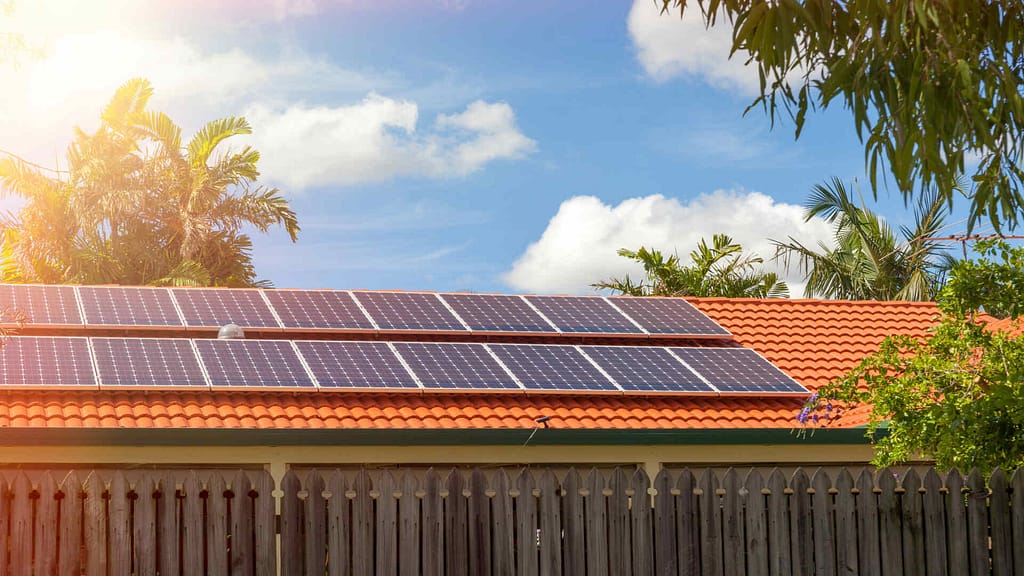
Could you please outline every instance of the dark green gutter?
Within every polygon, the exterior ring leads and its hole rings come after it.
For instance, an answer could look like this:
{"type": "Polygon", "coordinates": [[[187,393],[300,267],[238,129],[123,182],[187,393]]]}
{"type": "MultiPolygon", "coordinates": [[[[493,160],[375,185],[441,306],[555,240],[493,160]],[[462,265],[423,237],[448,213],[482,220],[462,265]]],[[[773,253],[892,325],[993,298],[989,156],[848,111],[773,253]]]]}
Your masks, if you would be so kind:
{"type": "Polygon", "coordinates": [[[529,440],[529,446],[592,445],[733,445],[868,444],[864,428],[846,428],[824,429],[802,436],[789,429],[688,429],[674,430],[652,429],[608,430],[580,429],[517,429],[377,429],[222,429],[88,428],[1,428],[0,433],[0,446],[48,445],[53,446],[330,446],[356,445],[369,446],[484,445],[521,446],[529,440]]]}

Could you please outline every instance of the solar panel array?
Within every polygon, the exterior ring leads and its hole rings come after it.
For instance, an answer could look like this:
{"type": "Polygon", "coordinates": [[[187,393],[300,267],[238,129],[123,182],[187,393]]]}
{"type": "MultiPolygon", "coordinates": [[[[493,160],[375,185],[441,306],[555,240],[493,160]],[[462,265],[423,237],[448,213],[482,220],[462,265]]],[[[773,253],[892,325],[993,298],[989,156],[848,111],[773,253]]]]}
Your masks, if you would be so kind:
{"type": "Polygon", "coordinates": [[[805,394],[806,390],[754,351],[740,348],[707,348],[616,346],[577,346],[542,344],[489,344],[425,342],[381,342],[52,337],[15,336],[6,338],[0,350],[0,386],[125,387],[200,387],[262,389],[344,389],[507,390],[561,392],[624,392],[711,394],[805,394]]]}
{"type": "Polygon", "coordinates": [[[0,310],[23,311],[31,324],[52,325],[189,327],[214,329],[232,323],[251,329],[350,331],[479,333],[624,336],[675,336],[717,338],[729,337],[729,332],[681,298],[574,296],[523,296],[484,294],[447,294],[415,292],[226,289],[220,288],[174,288],[37,286],[0,284],[0,310]]]}

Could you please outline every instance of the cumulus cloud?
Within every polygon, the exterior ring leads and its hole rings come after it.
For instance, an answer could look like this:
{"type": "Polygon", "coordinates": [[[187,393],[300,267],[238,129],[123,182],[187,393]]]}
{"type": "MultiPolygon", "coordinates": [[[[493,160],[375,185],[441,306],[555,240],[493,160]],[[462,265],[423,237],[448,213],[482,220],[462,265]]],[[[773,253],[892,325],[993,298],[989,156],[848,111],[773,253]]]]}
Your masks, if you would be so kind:
{"type": "Polygon", "coordinates": [[[439,116],[431,130],[418,131],[419,112],[417,103],[371,94],[355,105],[335,107],[311,107],[295,105],[279,111],[260,104],[252,106],[244,113],[254,126],[253,144],[263,153],[261,168],[268,178],[285,186],[298,189],[324,185],[348,185],[406,176],[420,176],[436,178],[466,176],[495,160],[520,158],[534,150],[536,143],[519,132],[512,107],[505,103],[472,102],[463,113],[439,116]]]}
{"type": "Polygon", "coordinates": [[[795,272],[790,274],[777,262],[770,261],[775,251],[768,239],[784,240],[791,236],[810,245],[830,241],[833,229],[819,217],[805,223],[802,207],[776,202],[768,196],[757,192],[719,190],[709,194],[703,194],[686,203],[659,195],[627,199],[617,205],[610,205],[593,196],[577,196],[564,201],[539,239],[528,247],[502,279],[515,290],[542,293],[583,293],[591,291],[590,284],[601,280],[627,275],[638,279],[643,268],[615,254],[621,248],[653,247],[668,252],[678,251],[684,260],[702,237],[709,239],[714,233],[725,233],[741,244],[748,253],[755,253],[765,259],[765,268],[780,274],[789,284],[791,295],[800,296],[803,291],[802,277],[795,272]]]}

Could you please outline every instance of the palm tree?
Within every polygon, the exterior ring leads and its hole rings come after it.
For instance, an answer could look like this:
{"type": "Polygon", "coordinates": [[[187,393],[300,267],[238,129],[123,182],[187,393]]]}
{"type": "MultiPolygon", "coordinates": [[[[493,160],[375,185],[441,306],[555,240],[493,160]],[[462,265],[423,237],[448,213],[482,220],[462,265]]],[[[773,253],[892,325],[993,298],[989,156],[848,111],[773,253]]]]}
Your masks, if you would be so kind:
{"type": "Polygon", "coordinates": [[[691,265],[683,266],[677,254],[667,258],[659,251],[642,247],[637,250],[619,249],[618,255],[640,262],[644,266],[645,279],[636,284],[628,275],[620,279],[613,279],[592,284],[594,288],[611,290],[622,294],[640,296],[752,297],[757,298],[788,297],[787,285],[778,279],[777,275],[759,269],[763,261],[760,257],[742,254],[742,247],[726,234],[715,234],[709,247],[704,238],[690,254],[691,265]]]}
{"type": "Polygon", "coordinates": [[[188,285],[256,286],[266,284],[258,280],[252,262],[252,241],[244,231],[248,226],[263,232],[281,224],[295,242],[299,228],[296,216],[278,190],[257,184],[259,152],[247,146],[237,150],[223,146],[233,136],[252,133],[244,118],[225,118],[208,123],[183,146],[180,128],[165,114],[146,109],[153,91],[149,81],[134,78],[119,89],[101,115],[101,126],[91,135],[78,129],[68,151],[68,173],[58,178],[44,176],[39,169],[9,158],[0,162],[0,182],[5,190],[25,198],[25,209],[1,222],[3,237],[0,272],[7,281],[188,285]]]}
{"type": "Polygon", "coordinates": [[[821,216],[834,226],[835,248],[821,243],[816,251],[792,238],[787,242],[773,241],[777,249],[776,257],[782,259],[787,268],[794,260],[805,275],[807,297],[851,299],[926,301],[934,298],[953,259],[933,237],[942,229],[947,205],[938,194],[924,194],[916,209],[914,228],[900,227],[898,235],[880,216],[853,200],[850,192],[840,180],[834,179],[829,183],[816,185],[806,205],[805,220],[821,216]]]}

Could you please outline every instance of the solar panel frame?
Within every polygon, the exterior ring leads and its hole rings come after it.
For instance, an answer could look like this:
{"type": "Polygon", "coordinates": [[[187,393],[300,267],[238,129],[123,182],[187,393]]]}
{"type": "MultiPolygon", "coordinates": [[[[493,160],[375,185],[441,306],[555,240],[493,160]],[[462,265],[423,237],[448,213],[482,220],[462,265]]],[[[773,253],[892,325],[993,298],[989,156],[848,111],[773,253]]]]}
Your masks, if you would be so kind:
{"type": "Polygon", "coordinates": [[[314,390],[319,387],[292,342],[287,340],[196,339],[195,343],[197,352],[213,389],[248,390],[255,391],[278,390],[314,390]]]}
{"type": "Polygon", "coordinates": [[[562,333],[588,335],[611,335],[629,337],[646,337],[644,330],[604,298],[597,296],[573,296],[529,295],[523,297],[529,302],[562,333]]]}
{"type": "Polygon", "coordinates": [[[428,334],[459,332],[464,333],[470,331],[465,324],[435,292],[351,291],[353,296],[380,331],[397,331],[428,334]]]}
{"type": "Polygon", "coordinates": [[[26,325],[42,325],[58,327],[82,327],[84,323],[75,287],[31,284],[0,284],[0,312],[4,312],[0,319],[0,325],[18,325],[14,315],[19,312],[25,315],[26,325]]]}
{"type": "Polygon", "coordinates": [[[523,391],[521,384],[493,354],[483,344],[475,343],[395,342],[393,346],[408,368],[417,378],[424,390],[433,391],[478,391],[485,390],[489,392],[523,391]]]}
{"type": "Polygon", "coordinates": [[[146,327],[161,328],[184,327],[184,321],[168,289],[164,288],[108,286],[81,286],[77,289],[83,315],[84,324],[89,327],[146,327]]]}
{"type": "Polygon", "coordinates": [[[554,392],[621,393],[621,389],[598,367],[593,364],[576,346],[549,344],[487,344],[487,346],[522,385],[524,390],[531,392],[554,392]]]}
{"type": "Polygon", "coordinates": [[[717,395],[717,391],[706,383],[703,379],[665,348],[648,346],[627,346],[583,345],[579,349],[609,375],[625,393],[659,394],[712,395],[717,395]]]}
{"type": "Polygon", "coordinates": [[[397,391],[420,390],[421,387],[417,380],[387,342],[357,341],[296,341],[295,345],[321,390],[338,390],[351,389],[363,391],[397,391]],[[359,378],[336,379],[338,374],[345,376],[352,374],[359,378]],[[389,375],[392,379],[393,385],[386,385],[389,375]],[[373,359],[384,362],[373,363],[373,359]]]}
{"type": "Polygon", "coordinates": [[[610,303],[635,322],[651,335],[662,336],[684,336],[690,338],[731,338],[731,333],[711,318],[681,297],[649,297],[615,296],[607,299],[610,303]]]}
{"type": "Polygon", "coordinates": [[[668,348],[693,370],[703,378],[722,395],[751,396],[794,396],[805,397],[809,394],[809,390],[757,352],[749,348],[731,347],[672,347],[668,348]]]}
{"type": "Polygon", "coordinates": [[[181,314],[186,328],[207,328],[218,329],[227,324],[232,323],[244,328],[267,330],[284,330],[279,320],[260,289],[203,288],[171,288],[170,292],[181,314]]]}
{"type": "Polygon", "coordinates": [[[191,340],[178,338],[121,338],[93,337],[90,339],[100,389],[122,388],[135,389],[210,389],[210,383],[191,340]]]}
{"type": "Polygon", "coordinates": [[[0,351],[0,389],[44,388],[51,390],[78,390],[98,388],[95,366],[88,338],[84,337],[44,336],[10,336],[5,338],[0,351]]]}
{"type": "Polygon", "coordinates": [[[353,297],[350,291],[342,290],[267,290],[263,292],[285,330],[294,330],[298,329],[316,331],[374,332],[378,328],[366,312],[353,297]]]}
{"type": "Polygon", "coordinates": [[[513,333],[519,335],[552,335],[558,333],[558,329],[519,295],[455,293],[444,293],[439,296],[473,332],[513,333]]]}

